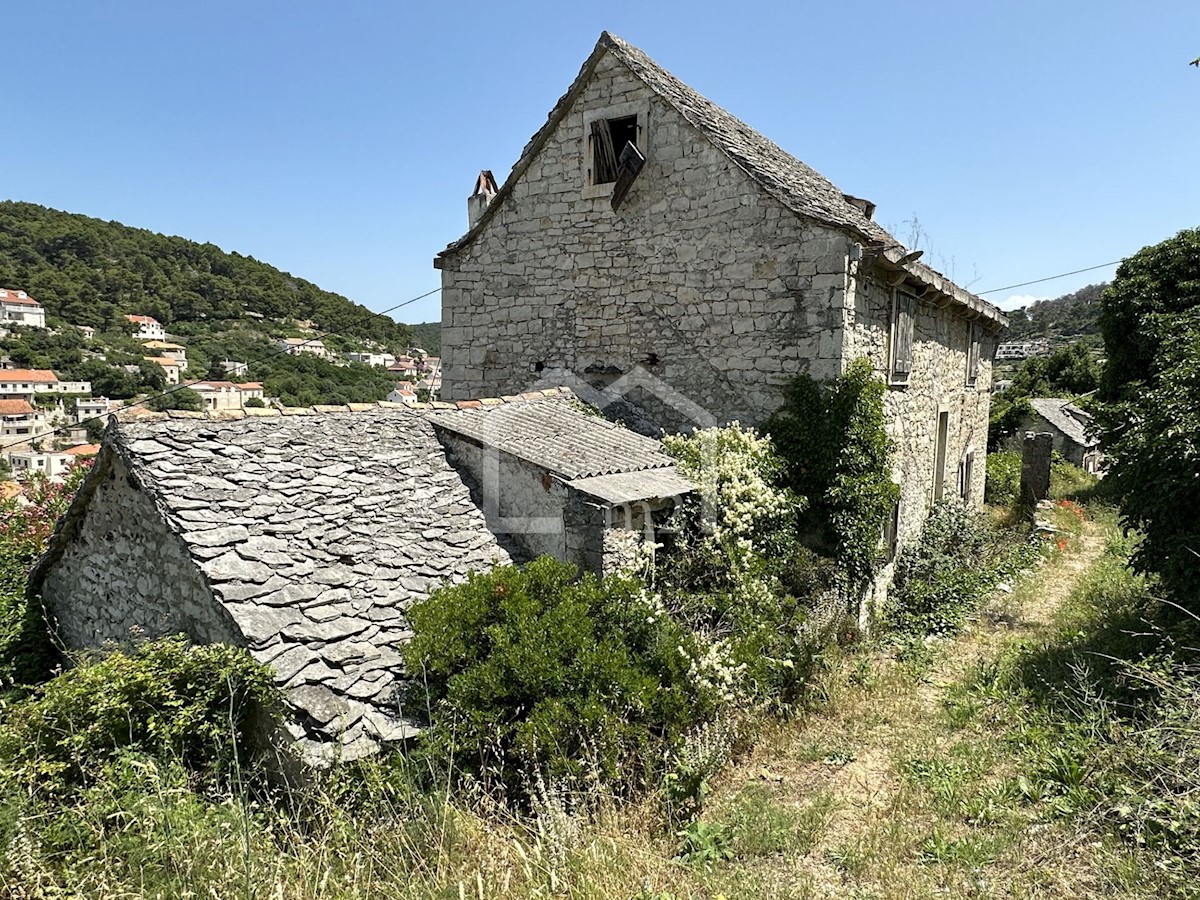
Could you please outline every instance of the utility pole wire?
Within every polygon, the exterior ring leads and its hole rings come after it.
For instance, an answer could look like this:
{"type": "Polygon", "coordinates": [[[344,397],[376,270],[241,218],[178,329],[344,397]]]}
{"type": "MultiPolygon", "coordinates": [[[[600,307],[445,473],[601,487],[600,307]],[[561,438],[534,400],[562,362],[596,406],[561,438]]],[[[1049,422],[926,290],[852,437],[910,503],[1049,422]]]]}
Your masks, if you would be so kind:
{"type": "Polygon", "coordinates": [[[1116,261],[1080,269],[1030,281],[987,290],[974,293],[980,296],[987,294],[1003,291],[1054,280],[1060,278],[1117,265],[1125,260],[1121,259],[1116,261]]]}

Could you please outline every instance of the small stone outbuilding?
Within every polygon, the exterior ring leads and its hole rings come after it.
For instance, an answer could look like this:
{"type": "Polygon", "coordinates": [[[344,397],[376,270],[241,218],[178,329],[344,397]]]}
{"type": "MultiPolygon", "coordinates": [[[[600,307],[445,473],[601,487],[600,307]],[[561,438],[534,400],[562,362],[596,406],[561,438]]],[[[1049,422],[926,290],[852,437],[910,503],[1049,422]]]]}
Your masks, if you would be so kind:
{"type": "Polygon", "coordinates": [[[658,526],[670,519],[679,498],[691,492],[693,485],[676,471],[674,459],[664,452],[661,442],[635,433],[589,409],[567,389],[558,389],[546,397],[536,393],[508,400],[466,401],[451,409],[434,409],[428,414],[451,459],[464,475],[492,530],[516,560],[525,561],[544,554],[575,563],[581,570],[608,573],[629,567],[642,540],[656,541],[658,526]]]}
{"type": "Polygon", "coordinates": [[[396,699],[403,666],[398,650],[410,636],[404,610],[439,585],[509,560],[441,448],[431,424],[419,411],[374,409],[283,415],[237,413],[238,418],[174,417],[111,424],[96,462],[31,579],[67,647],[90,648],[183,632],[193,640],[245,647],[256,660],[270,666],[295,714],[287,726],[307,762],[355,758],[408,735],[411,723],[396,699]]]}
{"type": "Polygon", "coordinates": [[[655,524],[691,486],[655,440],[635,435],[589,412],[564,388],[526,396],[413,408],[390,404],[304,409],[152,414],[110,423],[95,464],[30,578],[30,593],[41,597],[62,641],[70,648],[104,648],[172,634],[238,646],[273,669],[291,711],[285,726],[303,758],[311,763],[353,759],[405,738],[416,727],[401,705],[402,646],[410,637],[406,609],[442,584],[463,582],[470,572],[547,553],[597,573],[626,565],[655,524]]]}
{"type": "Polygon", "coordinates": [[[1032,398],[1028,401],[1034,413],[1022,422],[1010,444],[1013,449],[1020,449],[1020,436],[1029,431],[1051,433],[1053,450],[1074,464],[1093,474],[1101,474],[1103,462],[1098,435],[1094,435],[1092,416],[1068,399],[1060,398],[1032,398]]]}

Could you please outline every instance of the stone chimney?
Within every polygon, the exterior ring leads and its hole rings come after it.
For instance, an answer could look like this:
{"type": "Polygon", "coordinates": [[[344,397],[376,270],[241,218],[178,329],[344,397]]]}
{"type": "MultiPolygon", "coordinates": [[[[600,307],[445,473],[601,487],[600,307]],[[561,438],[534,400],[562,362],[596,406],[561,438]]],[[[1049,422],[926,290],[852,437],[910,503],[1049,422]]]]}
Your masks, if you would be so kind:
{"type": "Polygon", "coordinates": [[[474,228],[482,217],[487,208],[498,192],[498,188],[492,172],[488,170],[482,170],[477,179],[473,194],[468,199],[469,228],[474,228]]]}

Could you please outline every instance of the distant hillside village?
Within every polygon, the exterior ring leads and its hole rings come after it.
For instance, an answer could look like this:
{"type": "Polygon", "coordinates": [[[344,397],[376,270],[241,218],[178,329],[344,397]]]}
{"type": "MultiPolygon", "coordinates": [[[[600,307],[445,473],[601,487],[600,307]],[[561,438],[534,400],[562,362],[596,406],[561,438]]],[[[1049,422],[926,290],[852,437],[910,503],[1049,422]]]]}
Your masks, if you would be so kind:
{"type": "MultiPolygon", "coordinates": [[[[219,364],[230,380],[188,378],[187,338],[170,335],[161,323],[150,315],[130,314],[124,317],[134,338],[144,351],[143,361],[162,371],[164,391],[122,400],[94,394],[91,381],[62,379],[54,370],[22,367],[5,355],[0,362],[0,475],[6,470],[18,485],[5,490],[6,496],[19,489],[20,482],[37,473],[57,482],[77,461],[97,455],[99,435],[109,414],[132,416],[151,413],[156,402],[184,389],[197,396],[196,409],[215,413],[282,406],[279,397],[267,397],[262,382],[243,380],[251,367],[251,361],[223,360],[219,364]]],[[[277,353],[292,356],[313,356],[338,366],[354,363],[380,368],[395,376],[395,386],[386,400],[409,405],[438,399],[441,383],[441,360],[416,347],[401,357],[385,351],[332,351],[318,338],[289,337],[277,340],[277,353]]],[[[48,331],[45,308],[24,289],[0,288],[0,338],[29,329],[48,331]]],[[[97,337],[94,326],[66,324],[89,342],[97,337]]],[[[141,371],[141,365],[125,364],[120,367],[133,375],[141,371]]],[[[311,321],[297,323],[303,330],[312,331],[311,321]]],[[[90,358],[105,361],[104,353],[92,352],[90,358]]]]}

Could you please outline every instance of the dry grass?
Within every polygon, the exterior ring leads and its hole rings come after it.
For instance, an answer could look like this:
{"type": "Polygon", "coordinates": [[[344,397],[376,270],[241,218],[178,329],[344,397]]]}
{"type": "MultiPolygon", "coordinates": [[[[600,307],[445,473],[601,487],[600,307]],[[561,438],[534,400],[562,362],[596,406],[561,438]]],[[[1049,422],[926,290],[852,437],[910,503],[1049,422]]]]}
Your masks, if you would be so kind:
{"type": "Polygon", "coordinates": [[[286,812],[232,798],[219,804],[201,802],[169,777],[129,777],[83,799],[70,834],[44,826],[63,811],[11,803],[3,813],[24,819],[0,864],[0,894],[16,897],[370,898],[584,898],[632,900],[831,898],[1057,898],[1150,896],[1139,860],[1090,830],[1050,816],[1021,791],[1022,762],[1010,739],[1020,723],[1007,717],[1004,706],[963,690],[1014,644],[1047,634],[1059,605],[1104,549],[1104,530],[1093,522],[1047,565],[998,598],[960,635],[902,655],[884,646],[831,654],[814,692],[822,701],[797,721],[772,726],[717,778],[690,846],[714,849],[680,858],[681,837],[664,829],[660,801],[620,806],[591,799],[588,814],[576,814],[573,798],[550,788],[536,816],[518,821],[493,806],[401,796],[352,811],[331,792],[320,793],[303,830],[286,812]]]}

